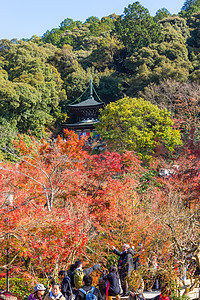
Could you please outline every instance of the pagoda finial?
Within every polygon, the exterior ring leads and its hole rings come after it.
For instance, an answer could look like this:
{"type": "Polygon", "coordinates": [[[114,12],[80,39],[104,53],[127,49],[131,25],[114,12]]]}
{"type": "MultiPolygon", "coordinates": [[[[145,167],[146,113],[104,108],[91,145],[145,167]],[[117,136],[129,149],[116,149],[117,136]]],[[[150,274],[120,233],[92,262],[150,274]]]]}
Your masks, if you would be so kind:
{"type": "Polygon", "coordinates": [[[90,94],[89,99],[93,99],[93,92],[92,79],[92,75],[90,78],[90,94]]]}

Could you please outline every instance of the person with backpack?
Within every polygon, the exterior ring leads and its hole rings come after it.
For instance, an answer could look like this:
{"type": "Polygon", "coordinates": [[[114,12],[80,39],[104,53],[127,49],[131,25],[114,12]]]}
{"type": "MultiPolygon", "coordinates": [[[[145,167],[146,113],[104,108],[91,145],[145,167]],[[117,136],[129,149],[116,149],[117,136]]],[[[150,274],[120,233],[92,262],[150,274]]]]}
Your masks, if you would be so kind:
{"type": "Polygon", "coordinates": [[[71,279],[71,277],[76,268],[76,265],[75,264],[71,264],[68,270],[67,269],[67,274],[70,279],[71,279]]]}
{"type": "Polygon", "coordinates": [[[103,298],[99,290],[93,286],[92,285],[92,277],[89,275],[84,275],[83,280],[83,287],[79,289],[78,290],[76,294],[75,300],[103,300],[103,298]]]}
{"type": "Polygon", "coordinates": [[[28,300],[42,300],[42,296],[44,295],[46,289],[43,284],[38,284],[34,287],[34,291],[33,293],[29,295],[28,300]]]}
{"type": "Polygon", "coordinates": [[[68,270],[67,271],[67,275],[70,279],[70,281],[72,289],[73,291],[74,283],[74,272],[76,268],[76,265],[75,264],[71,264],[68,270]]]}
{"type": "Polygon", "coordinates": [[[106,298],[108,297],[108,300],[112,300],[112,296],[115,296],[115,299],[118,300],[120,299],[119,293],[120,295],[120,284],[119,275],[117,271],[117,269],[115,265],[111,265],[109,269],[109,274],[103,276],[103,278],[106,282],[106,286],[105,290],[106,298]]]}
{"type": "Polygon", "coordinates": [[[73,284],[73,288],[78,289],[82,287],[83,285],[83,279],[84,275],[88,275],[92,273],[94,271],[100,268],[100,265],[98,264],[95,265],[90,268],[83,269],[82,267],[83,265],[81,261],[79,260],[75,262],[76,269],[75,270],[73,273],[73,278],[72,276],[71,281],[73,284]]]}
{"type": "Polygon", "coordinates": [[[60,288],[60,284],[55,282],[52,285],[52,290],[45,296],[44,300],[65,300],[65,298],[61,292],[60,288]]]}
{"type": "Polygon", "coordinates": [[[72,289],[70,279],[67,275],[67,272],[63,270],[61,270],[60,272],[59,270],[58,277],[61,281],[61,292],[63,296],[64,296],[66,300],[70,300],[70,296],[72,296],[73,292],[72,294],[72,289]]]}

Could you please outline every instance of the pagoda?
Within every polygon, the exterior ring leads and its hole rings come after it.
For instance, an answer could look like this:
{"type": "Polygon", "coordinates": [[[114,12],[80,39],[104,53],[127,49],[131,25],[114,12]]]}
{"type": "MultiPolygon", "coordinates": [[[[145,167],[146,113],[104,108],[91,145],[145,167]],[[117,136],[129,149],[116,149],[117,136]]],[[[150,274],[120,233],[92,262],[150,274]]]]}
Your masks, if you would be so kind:
{"type": "Polygon", "coordinates": [[[79,136],[82,135],[90,137],[96,137],[97,133],[95,131],[95,124],[99,122],[98,117],[100,107],[101,109],[104,105],[104,104],[98,96],[94,88],[93,88],[92,79],[90,79],[89,91],[90,91],[88,99],[78,102],[79,100],[87,90],[87,88],[84,92],[76,101],[66,107],[71,111],[77,116],[79,117],[79,121],[78,123],[68,124],[63,124],[63,127],[76,132],[79,136]],[[97,100],[94,99],[93,94],[93,89],[97,96],[97,100]]]}

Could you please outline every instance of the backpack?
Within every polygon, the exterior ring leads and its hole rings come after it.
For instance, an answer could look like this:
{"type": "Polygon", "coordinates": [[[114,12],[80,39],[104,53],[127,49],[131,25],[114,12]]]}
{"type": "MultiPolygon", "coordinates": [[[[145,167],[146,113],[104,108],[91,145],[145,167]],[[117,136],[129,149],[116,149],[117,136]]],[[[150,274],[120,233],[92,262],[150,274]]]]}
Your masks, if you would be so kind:
{"type": "Polygon", "coordinates": [[[84,274],[83,270],[79,269],[80,270],[76,270],[74,273],[74,278],[73,276],[74,282],[74,284],[75,288],[80,289],[83,285],[83,278],[85,274],[84,274]]]}
{"type": "Polygon", "coordinates": [[[95,287],[92,287],[92,289],[86,292],[84,289],[80,288],[79,291],[80,291],[86,295],[86,300],[97,300],[97,296],[93,294],[93,293],[95,289],[95,287]]]}

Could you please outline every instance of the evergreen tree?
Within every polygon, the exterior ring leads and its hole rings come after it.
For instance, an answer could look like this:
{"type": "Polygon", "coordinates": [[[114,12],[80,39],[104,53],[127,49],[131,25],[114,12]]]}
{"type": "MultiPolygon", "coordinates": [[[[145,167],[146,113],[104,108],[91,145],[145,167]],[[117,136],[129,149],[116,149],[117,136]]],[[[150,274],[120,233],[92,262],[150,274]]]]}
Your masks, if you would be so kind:
{"type": "Polygon", "coordinates": [[[159,21],[167,17],[171,16],[170,12],[165,8],[161,8],[163,9],[159,9],[156,13],[155,18],[154,16],[154,21],[158,22],[159,21]]]}
{"type": "Polygon", "coordinates": [[[181,15],[186,18],[188,18],[193,14],[200,11],[200,0],[186,0],[181,10],[180,16],[181,15]]]}
{"type": "Polygon", "coordinates": [[[193,5],[198,1],[196,0],[186,0],[184,3],[183,7],[181,8],[182,12],[183,10],[186,11],[190,10],[193,5]]]}
{"type": "Polygon", "coordinates": [[[129,5],[125,8],[124,13],[118,20],[115,24],[115,31],[117,35],[127,48],[130,53],[136,52],[139,49],[143,47],[147,47],[150,43],[162,41],[161,29],[160,25],[156,23],[150,15],[149,11],[145,7],[141,6],[139,2],[134,3],[129,5]]]}

